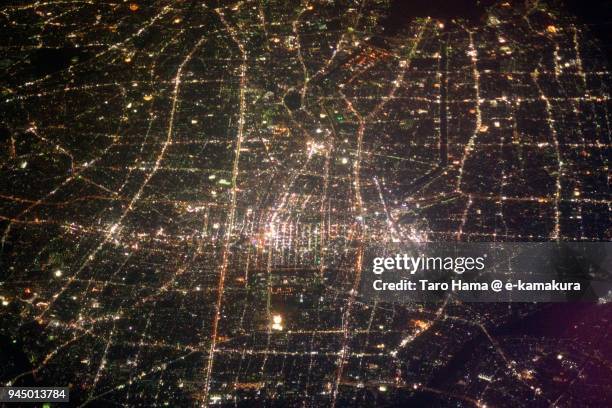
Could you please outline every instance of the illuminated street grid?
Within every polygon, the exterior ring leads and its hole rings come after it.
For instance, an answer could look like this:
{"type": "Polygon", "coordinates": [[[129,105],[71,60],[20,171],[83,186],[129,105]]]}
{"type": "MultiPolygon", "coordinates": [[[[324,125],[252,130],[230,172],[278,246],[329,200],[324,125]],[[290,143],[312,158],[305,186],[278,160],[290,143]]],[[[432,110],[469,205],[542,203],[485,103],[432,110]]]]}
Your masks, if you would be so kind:
{"type": "Polygon", "coordinates": [[[389,12],[385,1],[294,2],[274,1],[205,2],[190,1],[110,2],[70,1],[5,2],[0,8],[0,60],[2,180],[0,186],[2,380],[4,384],[72,386],[71,403],[92,406],[189,406],[259,404],[298,406],[392,405],[401,403],[440,406],[611,406],[610,310],[607,305],[550,306],[544,305],[463,304],[451,298],[440,304],[395,305],[363,302],[357,291],[361,273],[371,273],[363,261],[364,248],[371,243],[437,240],[484,241],[609,240],[610,73],[602,50],[586,28],[558,10],[536,1],[528,8],[499,1],[478,21],[417,16],[398,30],[382,29],[389,12]],[[529,323],[533,312],[548,324],[529,323]]]}

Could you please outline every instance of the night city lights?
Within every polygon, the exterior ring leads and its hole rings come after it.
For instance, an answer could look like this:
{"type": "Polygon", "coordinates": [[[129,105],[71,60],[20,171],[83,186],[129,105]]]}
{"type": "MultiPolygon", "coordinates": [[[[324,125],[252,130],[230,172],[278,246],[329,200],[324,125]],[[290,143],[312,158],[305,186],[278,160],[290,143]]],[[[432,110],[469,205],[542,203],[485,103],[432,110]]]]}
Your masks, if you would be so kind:
{"type": "Polygon", "coordinates": [[[611,171],[611,104],[610,35],[612,8],[610,1],[540,0],[107,0],[5,0],[0,9],[0,406],[74,407],[612,407],[611,171]]]}

